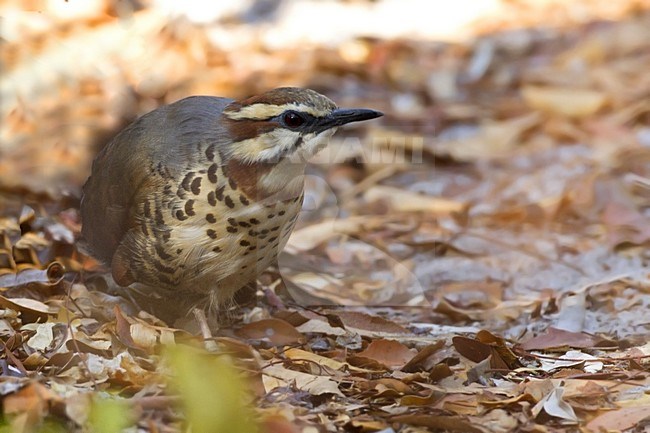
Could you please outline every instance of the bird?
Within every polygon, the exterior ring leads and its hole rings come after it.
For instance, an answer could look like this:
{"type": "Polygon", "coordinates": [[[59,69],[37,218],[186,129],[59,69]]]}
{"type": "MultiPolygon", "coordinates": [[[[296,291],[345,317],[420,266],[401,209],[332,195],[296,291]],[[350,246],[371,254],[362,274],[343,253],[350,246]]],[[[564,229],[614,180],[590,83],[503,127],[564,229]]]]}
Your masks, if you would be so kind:
{"type": "Polygon", "coordinates": [[[82,222],[81,237],[84,250],[109,267],[113,280],[121,287],[138,286],[172,304],[187,297],[203,299],[210,307],[217,308],[230,302],[239,290],[255,281],[260,273],[275,264],[296,223],[304,196],[304,174],[308,159],[324,148],[337,128],[345,124],[379,118],[384,113],[369,109],[340,109],[331,99],[311,89],[292,87],[282,87],[239,100],[213,96],[191,96],[158,108],[140,117],[116,135],[94,159],[90,175],[82,189],[80,212],[82,222]]]}

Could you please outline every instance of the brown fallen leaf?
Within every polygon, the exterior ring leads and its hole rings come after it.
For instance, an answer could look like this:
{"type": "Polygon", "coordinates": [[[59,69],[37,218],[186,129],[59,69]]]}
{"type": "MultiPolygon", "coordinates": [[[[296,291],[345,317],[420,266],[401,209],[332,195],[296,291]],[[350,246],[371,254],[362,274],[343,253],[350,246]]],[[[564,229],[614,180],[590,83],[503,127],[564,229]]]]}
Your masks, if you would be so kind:
{"type": "Polygon", "coordinates": [[[567,347],[578,348],[611,347],[617,346],[615,342],[607,339],[582,332],[574,332],[566,331],[552,327],[548,327],[545,332],[520,344],[519,347],[524,350],[541,350],[558,349],[567,347]]]}
{"type": "Polygon", "coordinates": [[[473,424],[463,417],[459,416],[440,415],[430,414],[409,414],[407,415],[400,415],[392,417],[391,421],[404,424],[425,427],[437,431],[446,431],[468,433],[488,433],[488,430],[478,425],[473,424]]]}
{"type": "Polygon", "coordinates": [[[381,317],[375,316],[360,312],[348,311],[330,311],[330,314],[337,316],[341,319],[346,328],[351,328],[373,332],[382,333],[393,333],[397,334],[402,333],[408,333],[407,329],[396,323],[381,317]]]}
{"type": "Polygon", "coordinates": [[[593,419],[584,427],[589,431],[596,433],[604,431],[625,431],[634,427],[642,421],[650,417],[650,405],[638,406],[626,407],[604,412],[593,419]]]}
{"type": "Polygon", "coordinates": [[[452,342],[455,348],[461,355],[474,362],[481,363],[489,358],[489,368],[499,370],[511,370],[520,366],[517,360],[508,355],[509,350],[503,346],[499,346],[496,344],[490,344],[482,342],[478,340],[461,336],[452,337],[452,342]],[[501,352],[507,353],[502,357],[501,352]]]}
{"type": "MultiPolygon", "coordinates": [[[[26,431],[30,431],[35,428],[47,414],[51,403],[60,401],[60,398],[52,391],[40,383],[34,381],[18,391],[7,396],[3,400],[3,413],[9,415],[17,416],[22,414],[23,418],[22,421],[26,431]]],[[[14,418],[14,422],[18,421],[14,418]]]]}
{"type": "Polygon", "coordinates": [[[302,342],[306,337],[290,324],[280,319],[264,319],[256,322],[250,323],[239,329],[236,333],[239,337],[254,340],[262,340],[270,342],[273,346],[282,346],[302,342]]]}
{"type": "Polygon", "coordinates": [[[49,306],[41,302],[34,299],[24,298],[7,298],[0,295],[0,307],[14,310],[19,312],[23,315],[25,323],[26,322],[46,321],[49,316],[57,314],[58,310],[57,308],[49,306]]]}
{"type": "Polygon", "coordinates": [[[369,358],[391,369],[399,369],[408,363],[418,352],[414,349],[410,349],[397,341],[391,340],[379,339],[371,342],[365,350],[357,354],[357,357],[362,358],[369,358]]]}
{"type": "Polygon", "coordinates": [[[421,370],[429,370],[431,367],[430,363],[432,359],[434,354],[436,353],[445,346],[445,340],[440,340],[435,343],[428,345],[423,348],[402,367],[402,371],[407,372],[413,372],[421,370]]]}

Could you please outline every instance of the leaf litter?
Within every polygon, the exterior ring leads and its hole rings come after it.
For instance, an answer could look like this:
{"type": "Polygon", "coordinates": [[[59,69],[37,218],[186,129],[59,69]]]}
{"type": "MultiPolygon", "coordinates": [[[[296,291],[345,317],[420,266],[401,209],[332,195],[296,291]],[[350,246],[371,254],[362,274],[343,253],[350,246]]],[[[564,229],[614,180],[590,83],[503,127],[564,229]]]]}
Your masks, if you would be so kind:
{"type": "MultiPolygon", "coordinates": [[[[246,38],[247,47],[230,49],[219,30],[161,18],[149,1],[139,10],[121,12],[114,2],[97,2],[76,17],[51,11],[40,18],[13,9],[21,38],[8,26],[2,56],[9,77],[23,76],[19,86],[0,88],[4,96],[0,173],[0,390],[5,426],[13,431],[166,431],[373,432],[645,431],[650,417],[649,273],[650,205],[649,4],[630,0],[611,6],[589,1],[589,22],[579,21],[574,6],[559,2],[509,2],[501,15],[475,22],[472,36],[461,41],[439,42],[409,37],[354,37],[344,44],[269,47],[246,38]],[[78,194],[96,149],[131,118],[185,95],[199,93],[243,96],[287,82],[319,89],[344,105],[368,105],[387,113],[383,121],[341,132],[309,169],[306,207],[277,269],[260,276],[255,299],[208,340],[142,309],[127,293],[112,291],[104,269],[79,246],[78,194]],[[62,61],[61,46],[87,54],[76,69],[62,61]],[[140,58],[131,38],[140,39],[150,52],[140,58]],[[39,74],[36,63],[53,65],[56,75],[39,74]],[[131,28],[125,25],[119,13],[131,13],[131,28]],[[146,68],[155,61],[156,75],[146,68]]],[[[237,14],[220,23],[239,33],[248,24],[237,14]]]]}

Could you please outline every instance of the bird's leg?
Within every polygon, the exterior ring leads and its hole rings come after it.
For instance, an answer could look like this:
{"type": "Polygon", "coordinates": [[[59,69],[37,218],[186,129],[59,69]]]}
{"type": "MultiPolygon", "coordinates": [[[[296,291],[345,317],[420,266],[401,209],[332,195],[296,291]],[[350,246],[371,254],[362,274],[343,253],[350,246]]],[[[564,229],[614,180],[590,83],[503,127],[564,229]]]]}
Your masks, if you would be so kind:
{"type": "Polygon", "coordinates": [[[202,336],[204,341],[204,345],[205,349],[209,352],[215,352],[219,349],[217,343],[213,340],[213,336],[209,326],[208,321],[206,317],[205,312],[202,308],[198,307],[193,307],[192,312],[199,327],[202,336]]]}
{"type": "Polygon", "coordinates": [[[287,300],[291,300],[291,296],[288,294],[287,287],[287,283],[279,271],[279,265],[276,260],[276,263],[270,267],[276,271],[272,274],[273,279],[267,284],[265,284],[264,293],[266,302],[274,309],[278,310],[282,310],[286,309],[286,304],[287,300]]]}

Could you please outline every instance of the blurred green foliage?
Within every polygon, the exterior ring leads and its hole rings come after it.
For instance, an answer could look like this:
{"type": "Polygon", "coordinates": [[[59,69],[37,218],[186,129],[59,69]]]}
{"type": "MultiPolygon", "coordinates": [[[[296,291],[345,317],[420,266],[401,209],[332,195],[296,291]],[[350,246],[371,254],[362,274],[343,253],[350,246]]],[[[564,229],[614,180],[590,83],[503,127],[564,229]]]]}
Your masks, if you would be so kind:
{"type": "Polygon", "coordinates": [[[91,431],[95,433],[120,433],[126,428],[134,424],[134,418],[129,406],[125,400],[121,400],[110,398],[102,398],[96,396],[93,400],[88,420],[88,425],[91,431]]]}
{"type": "Polygon", "coordinates": [[[245,382],[228,357],[221,355],[210,354],[187,346],[169,346],[167,354],[173,372],[172,387],[180,394],[187,423],[193,433],[255,433],[259,431],[254,420],[253,410],[245,403],[251,400],[250,392],[245,382]]]}

